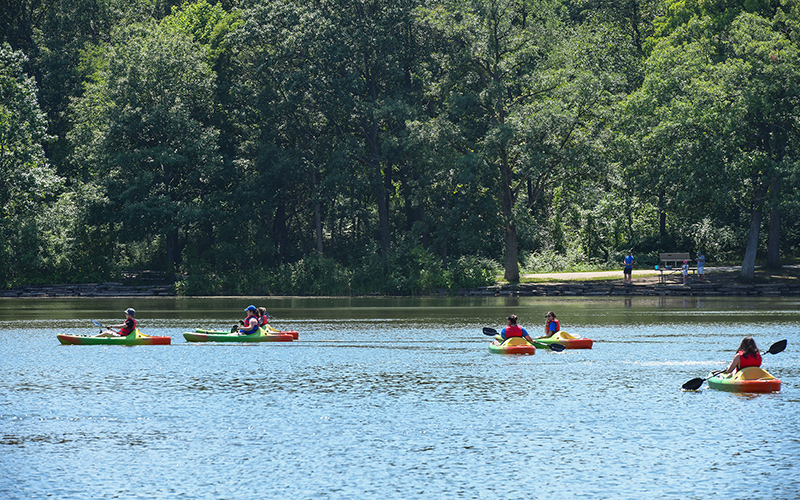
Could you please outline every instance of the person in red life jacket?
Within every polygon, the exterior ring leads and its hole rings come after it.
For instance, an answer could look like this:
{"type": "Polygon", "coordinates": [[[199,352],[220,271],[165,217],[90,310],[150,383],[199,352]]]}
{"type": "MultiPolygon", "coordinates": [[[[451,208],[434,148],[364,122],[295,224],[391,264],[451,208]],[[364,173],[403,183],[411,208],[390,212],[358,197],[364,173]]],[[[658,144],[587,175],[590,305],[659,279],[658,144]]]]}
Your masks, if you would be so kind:
{"type": "Polygon", "coordinates": [[[522,327],[517,324],[519,318],[513,314],[507,317],[507,326],[502,329],[496,339],[493,343],[498,344],[512,337],[521,337],[526,339],[531,344],[533,341],[528,332],[522,327]]]}
{"type": "Polygon", "coordinates": [[[258,310],[259,324],[259,326],[265,329],[267,329],[270,316],[264,307],[260,307],[256,310],[258,310]]]}
{"type": "Polygon", "coordinates": [[[259,328],[259,321],[257,308],[253,305],[250,305],[244,310],[247,315],[244,321],[241,322],[241,325],[238,330],[239,334],[244,335],[252,334],[257,332],[259,328]]]}
{"type": "Polygon", "coordinates": [[[546,313],[545,335],[537,338],[548,338],[552,336],[557,332],[561,330],[560,323],[556,316],[554,312],[550,311],[546,313]]]}
{"type": "Polygon", "coordinates": [[[106,330],[97,335],[97,337],[123,337],[127,336],[135,331],[138,325],[138,323],[135,317],[135,311],[133,308],[129,308],[125,311],[126,319],[122,324],[108,326],[106,330]],[[118,331],[114,331],[114,329],[118,329],[118,331]]]}
{"type": "Polygon", "coordinates": [[[741,369],[752,366],[759,367],[761,366],[762,358],[758,348],[753,338],[748,336],[743,338],[731,363],[723,373],[732,373],[741,369]]]}

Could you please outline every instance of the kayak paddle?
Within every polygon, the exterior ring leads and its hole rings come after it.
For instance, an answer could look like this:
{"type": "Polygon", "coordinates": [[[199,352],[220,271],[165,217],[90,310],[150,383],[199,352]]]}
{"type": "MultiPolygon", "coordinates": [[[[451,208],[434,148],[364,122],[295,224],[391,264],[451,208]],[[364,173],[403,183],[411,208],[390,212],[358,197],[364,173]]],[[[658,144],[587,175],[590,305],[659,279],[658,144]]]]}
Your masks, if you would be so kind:
{"type": "MultiPolygon", "coordinates": [[[[538,348],[546,348],[551,350],[555,352],[560,352],[566,349],[565,346],[557,343],[549,344],[538,342],[534,339],[533,345],[538,348]]],[[[483,334],[489,336],[494,336],[500,334],[496,330],[488,327],[483,327],[483,334]]]]}
{"type": "Polygon", "coordinates": [[[108,327],[105,326],[101,323],[100,322],[93,319],[89,320],[97,326],[101,328],[100,332],[102,333],[104,330],[108,330],[108,327]]]}
{"type": "MultiPolygon", "coordinates": [[[[709,378],[695,378],[689,381],[682,385],[682,390],[695,390],[699,389],[702,385],[709,378]]],[[[784,339],[773,344],[770,347],[767,351],[763,352],[763,354],[776,354],[781,352],[785,349],[788,341],[784,339]]],[[[723,370],[712,372],[712,377],[722,372],[723,370]]]]}

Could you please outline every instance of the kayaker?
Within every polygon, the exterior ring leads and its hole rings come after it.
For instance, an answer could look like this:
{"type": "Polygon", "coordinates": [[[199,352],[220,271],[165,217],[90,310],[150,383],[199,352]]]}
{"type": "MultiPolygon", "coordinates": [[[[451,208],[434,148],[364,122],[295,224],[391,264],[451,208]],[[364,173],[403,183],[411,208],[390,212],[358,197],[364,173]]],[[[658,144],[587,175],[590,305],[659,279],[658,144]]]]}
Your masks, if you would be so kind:
{"type": "Polygon", "coordinates": [[[552,336],[557,332],[561,330],[560,323],[556,316],[554,312],[548,311],[545,316],[546,320],[545,331],[545,335],[537,338],[548,338],[552,336]]]}
{"type": "Polygon", "coordinates": [[[135,318],[135,311],[132,307],[125,310],[126,319],[122,324],[108,326],[106,330],[95,336],[99,337],[125,337],[132,333],[137,328],[138,324],[137,320],[135,318]],[[114,331],[113,329],[118,329],[118,331],[114,331]]]}
{"type": "MultiPolygon", "coordinates": [[[[504,341],[512,337],[521,337],[526,339],[529,343],[533,343],[533,340],[525,329],[517,324],[519,318],[513,314],[507,317],[507,326],[502,329],[499,335],[502,339],[504,341]]],[[[493,343],[498,345],[500,339],[496,339],[493,343]]]]}
{"type": "Polygon", "coordinates": [[[269,321],[270,316],[267,312],[265,307],[258,307],[259,326],[266,329],[267,326],[269,321]]]}
{"type": "Polygon", "coordinates": [[[241,324],[239,328],[239,334],[245,335],[250,334],[256,333],[259,328],[259,324],[258,313],[257,309],[254,305],[250,305],[244,310],[247,315],[245,319],[241,324]]]}
{"type": "Polygon", "coordinates": [[[753,338],[749,336],[743,338],[731,363],[723,373],[732,373],[741,369],[752,366],[757,367],[761,367],[762,358],[758,348],[753,338]]]}

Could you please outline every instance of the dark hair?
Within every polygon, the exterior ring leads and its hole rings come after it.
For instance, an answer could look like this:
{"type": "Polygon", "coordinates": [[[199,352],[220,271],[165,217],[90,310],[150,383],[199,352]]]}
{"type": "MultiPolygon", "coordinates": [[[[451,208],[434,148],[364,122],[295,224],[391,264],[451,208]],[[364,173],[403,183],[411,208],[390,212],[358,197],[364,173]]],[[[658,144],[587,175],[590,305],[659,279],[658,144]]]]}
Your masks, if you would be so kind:
{"type": "Polygon", "coordinates": [[[516,315],[512,314],[507,317],[507,320],[510,324],[515,325],[517,324],[518,318],[516,315]]]}
{"type": "Polygon", "coordinates": [[[549,310],[546,314],[546,316],[552,316],[553,319],[556,319],[556,316],[554,312],[550,311],[549,310]]]}
{"type": "Polygon", "coordinates": [[[743,338],[737,351],[741,351],[743,353],[742,357],[748,357],[755,356],[760,352],[753,338],[749,336],[743,338]]]}

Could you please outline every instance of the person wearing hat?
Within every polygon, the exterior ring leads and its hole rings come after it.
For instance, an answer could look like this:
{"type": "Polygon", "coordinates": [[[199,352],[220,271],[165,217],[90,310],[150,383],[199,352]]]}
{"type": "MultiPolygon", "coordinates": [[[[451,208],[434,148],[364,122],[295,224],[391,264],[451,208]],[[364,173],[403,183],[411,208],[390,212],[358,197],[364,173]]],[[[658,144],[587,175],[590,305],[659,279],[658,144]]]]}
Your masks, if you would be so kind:
{"type": "Polygon", "coordinates": [[[126,319],[122,324],[108,326],[106,330],[98,334],[97,337],[123,337],[127,336],[136,330],[138,323],[135,317],[135,311],[132,307],[125,310],[126,319]],[[118,331],[114,331],[114,329],[118,329],[118,331]]]}
{"type": "Polygon", "coordinates": [[[688,281],[688,272],[689,268],[687,260],[684,260],[682,266],[683,284],[686,285],[688,281]]]}
{"type": "Polygon", "coordinates": [[[697,262],[697,271],[698,279],[700,282],[704,281],[703,276],[704,271],[705,257],[702,252],[703,251],[698,251],[696,260],[697,262]]]}
{"type": "Polygon", "coordinates": [[[255,333],[259,330],[259,320],[257,308],[253,305],[250,305],[243,311],[247,314],[245,320],[240,322],[240,326],[238,329],[238,333],[241,335],[247,335],[255,333]]]}

